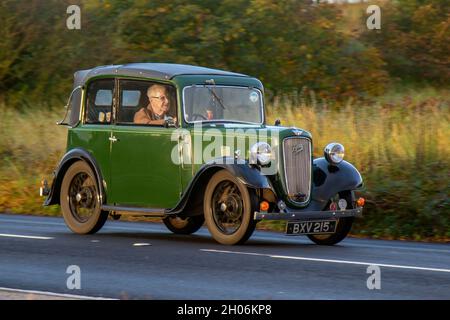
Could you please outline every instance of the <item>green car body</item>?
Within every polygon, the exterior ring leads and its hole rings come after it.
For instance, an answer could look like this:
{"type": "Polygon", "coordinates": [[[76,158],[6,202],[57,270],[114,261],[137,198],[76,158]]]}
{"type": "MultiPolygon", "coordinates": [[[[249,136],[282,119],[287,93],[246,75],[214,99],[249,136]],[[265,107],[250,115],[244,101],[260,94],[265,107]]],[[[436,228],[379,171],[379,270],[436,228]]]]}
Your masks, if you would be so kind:
{"type": "MultiPolygon", "coordinates": [[[[47,196],[45,205],[61,204],[66,221],[72,230],[79,233],[92,233],[100,228],[107,215],[131,214],[163,217],[169,229],[176,233],[193,233],[205,220],[215,240],[225,244],[243,243],[250,236],[257,222],[263,219],[285,220],[298,223],[313,221],[336,221],[333,232],[303,232],[318,244],[334,244],[343,239],[350,229],[352,218],[361,215],[362,207],[358,206],[353,191],[363,186],[361,174],[347,161],[333,161],[328,158],[312,159],[312,137],[309,132],[298,128],[267,125],[264,117],[263,84],[254,77],[213,69],[182,65],[141,63],[118,66],[105,66],[75,73],[74,89],[68,102],[69,120],[60,124],[68,125],[67,151],[55,170],[52,185],[42,193],[47,196]],[[121,113],[129,109],[130,119],[135,109],[146,106],[136,102],[134,108],[128,106],[125,97],[144,96],[145,89],[134,90],[132,86],[144,88],[147,83],[167,86],[167,92],[173,92],[172,104],[176,106],[173,116],[177,121],[157,126],[120,122],[121,113]],[[188,115],[188,100],[192,113],[201,104],[214,103],[215,113],[232,113],[222,102],[236,101],[236,106],[248,96],[254,109],[260,106],[260,115],[240,107],[247,118],[255,116],[255,121],[221,120],[207,120],[207,113],[188,115]],[[79,186],[73,200],[70,195],[73,183],[65,178],[71,167],[81,163],[86,164],[94,182],[93,187],[79,186]],[[232,209],[241,213],[241,218],[234,217],[238,227],[230,233],[219,223],[215,230],[214,222],[225,214],[233,215],[232,209]],[[88,201],[91,208],[92,217],[70,220],[78,199],[80,203],[88,201]],[[98,112],[100,120],[106,114],[107,123],[87,120],[101,105],[99,94],[104,94],[110,102],[105,112],[98,112]],[[269,166],[260,163],[260,149],[254,145],[260,142],[264,138],[261,149],[268,145],[269,166]],[[207,184],[212,180],[217,180],[220,186],[232,187],[233,192],[221,194],[207,184]],[[211,214],[204,204],[226,197],[211,214]],[[335,205],[342,197],[348,204],[344,208],[330,207],[330,203],[335,205]],[[203,94],[211,94],[208,101],[196,101],[203,94]],[[221,183],[229,174],[229,185],[221,183]],[[82,224],[90,224],[89,228],[81,228],[82,224]],[[200,116],[200,121],[188,121],[200,116]],[[212,192],[212,199],[204,198],[212,192]],[[238,228],[250,230],[240,232],[238,228]]],[[[305,228],[316,226],[305,224],[305,228]]],[[[73,169],[75,177],[80,177],[73,169]]]]}

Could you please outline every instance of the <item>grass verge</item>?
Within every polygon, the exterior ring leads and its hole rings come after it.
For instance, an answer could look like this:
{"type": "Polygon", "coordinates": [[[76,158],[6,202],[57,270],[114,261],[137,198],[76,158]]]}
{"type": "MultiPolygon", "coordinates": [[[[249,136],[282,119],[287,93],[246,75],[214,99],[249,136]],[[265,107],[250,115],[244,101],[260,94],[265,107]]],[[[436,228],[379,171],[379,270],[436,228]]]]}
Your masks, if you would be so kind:
{"type": "MultiPolygon", "coordinates": [[[[355,165],[362,173],[365,183],[363,194],[367,199],[364,218],[357,219],[351,234],[357,236],[391,239],[450,241],[450,169],[448,160],[450,155],[450,95],[448,91],[437,91],[431,88],[426,88],[419,91],[409,90],[386,95],[369,104],[353,103],[338,107],[316,102],[312,97],[278,97],[267,109],[268,122],[272,123],[277,118],[282,119],[282,125],[300,127],[313,133],[314,156],[321,156],[323,146],[332,141],[342,142],[346,149],[346,159],[355,165]]],[[[61,115],[61,111],[50,110],[16,111],[0,106],[2,117],[0,125],[0,212],[59,215],[59,206],[43,207],[38,192],[40,181],[44,177],[51,181],[51,174],[64,152],[66,143],[66,128],[53,125],[61,115]]],[[[274,230],[284,230],[284,222],[260,222],[259,228],[274,230]]]]}

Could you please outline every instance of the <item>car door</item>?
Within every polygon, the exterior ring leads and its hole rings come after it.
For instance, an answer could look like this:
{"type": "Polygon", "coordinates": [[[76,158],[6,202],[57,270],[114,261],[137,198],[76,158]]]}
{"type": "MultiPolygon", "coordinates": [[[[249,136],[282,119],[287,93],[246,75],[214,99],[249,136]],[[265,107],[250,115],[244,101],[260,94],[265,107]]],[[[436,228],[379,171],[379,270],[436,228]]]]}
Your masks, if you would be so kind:
{"type": "MultiPolygon", "coordinates": [[[[181,187],[180,178],[180,166],[172,161],[171,157],[173,150],[178,148],[177,141],[172,141],[171,137],[175,128],[162,125],[138,124],[134,123],[134,117],[137,112],[149,106],[148,90],[154,83],[146,81],[122,79],[118,81],[119,86],[118,97],[118,105],[115,124],[112,129],[113,142],[111,150],[111,188],[112,192],[108,202],[117,205],[159,208],[173,208],[179,200],[181,187]]],[[[167,85],[167,92],[170,97],[170,108],[169,113],[176,116],[176,108],[175,89],[167,85]]]]}
{"type": "Polygon", "coordinates": [[[82,117],[82,123],[74,128],[69,130],[68,141],[68,145],[78,147],[88,151],[94,158],[101,172],[107,187],[110,181],[110,162],[111,130],[113,101],[115,86],[115,81],[113,78],[107,79],[104,78],[90,81],[87,85],[86,97],[84,101],[84,113],[82,117]]]}

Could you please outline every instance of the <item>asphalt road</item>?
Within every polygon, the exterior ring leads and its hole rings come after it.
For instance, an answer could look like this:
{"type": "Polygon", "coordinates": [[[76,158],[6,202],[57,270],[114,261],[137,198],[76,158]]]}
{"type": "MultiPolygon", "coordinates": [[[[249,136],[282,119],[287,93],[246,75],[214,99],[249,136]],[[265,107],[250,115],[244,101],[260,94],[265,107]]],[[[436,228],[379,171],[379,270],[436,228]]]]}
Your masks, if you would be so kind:
{"type": "Polygon", "coordinates": [[[225,246],[216,244],[205,227],[192,236],[173,235],[160,223],[108,221],[100,232],[94,235],[82,236],[71,233],[62,218],[12,215],[0,214],[0,299],[12,299],[18,295],[23,298],[54,297],[59,298],[96,297],[122,299],[282,299],[450,299],[450,245],[409,242],[356,239],[349,238],[334,247],[317,246],[304,237],[287,237],[279,233],[256,231],[245,246],[225,246]],[[81,289],[68,289],[67,284],[77,284],[73,277],[77,273],[67,273],[68,266],[79,266],[81,289]],[[374,285],[376,270],[372,265],[380,266],[380,289],[369,289],[367,283],[374,285]]]}

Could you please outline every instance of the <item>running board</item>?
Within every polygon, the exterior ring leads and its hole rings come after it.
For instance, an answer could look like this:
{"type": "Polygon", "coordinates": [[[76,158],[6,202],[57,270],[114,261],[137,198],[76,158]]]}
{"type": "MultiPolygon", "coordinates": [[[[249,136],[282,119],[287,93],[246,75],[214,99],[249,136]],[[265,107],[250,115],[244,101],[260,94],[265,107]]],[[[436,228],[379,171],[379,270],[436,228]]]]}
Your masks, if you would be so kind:
{"type": "Polygon", "coordinates": [[[165,217],[172,214],[170,214],[166,213],[166,209],[156,208],[151,208],[133,207],[117,206],[107,205],[103,205],[100,209],[107,211],[111,211],[120,212],[121,215],[131,215],[142,216],[161,217],[165,217]]]}

